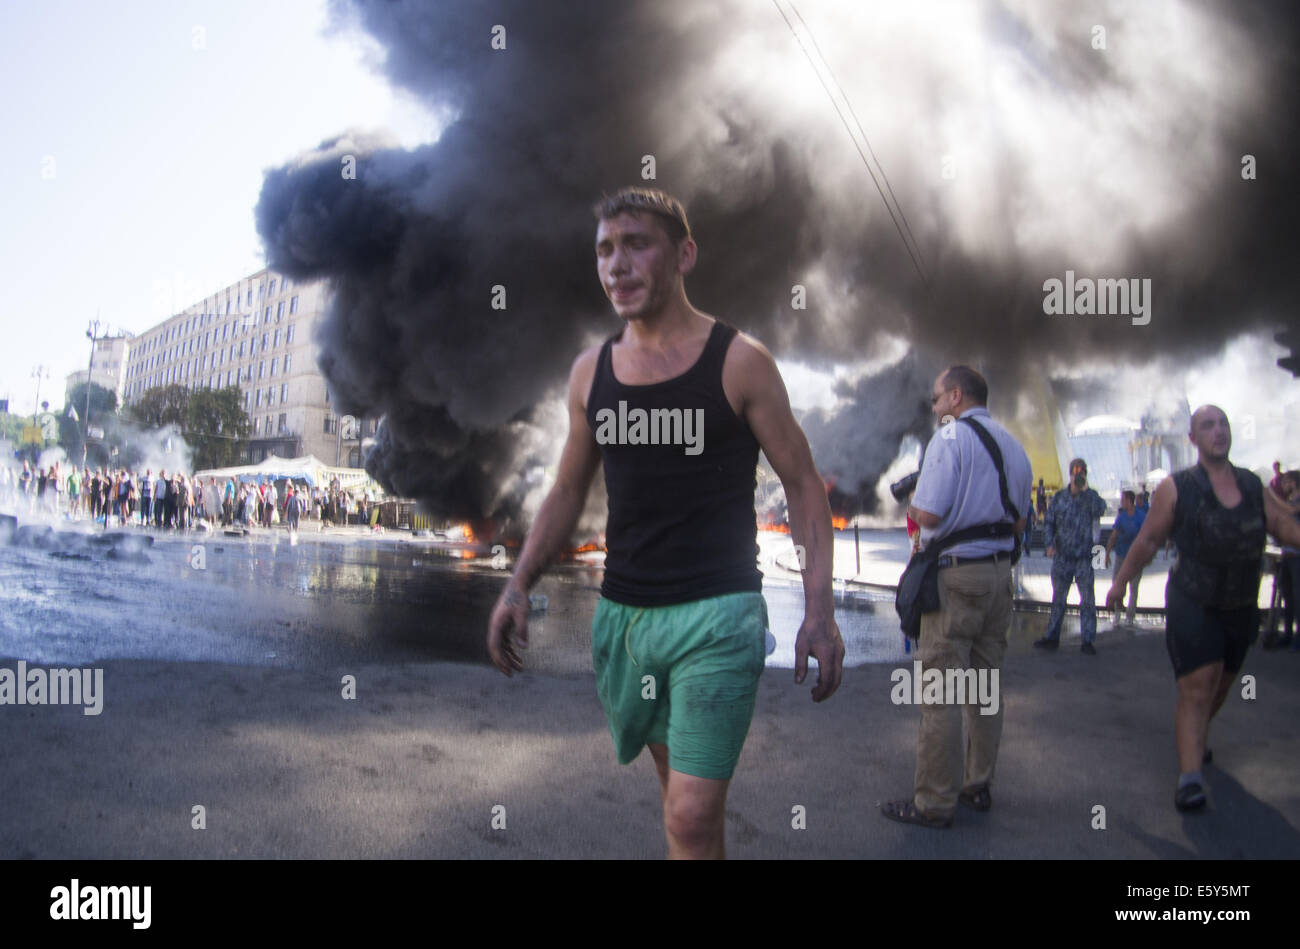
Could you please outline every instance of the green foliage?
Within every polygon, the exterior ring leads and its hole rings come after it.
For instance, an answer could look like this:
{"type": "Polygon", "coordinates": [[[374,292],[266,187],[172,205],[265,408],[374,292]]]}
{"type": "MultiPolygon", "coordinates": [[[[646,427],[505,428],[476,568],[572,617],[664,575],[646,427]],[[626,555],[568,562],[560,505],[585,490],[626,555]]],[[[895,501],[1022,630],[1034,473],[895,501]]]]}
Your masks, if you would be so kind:
{"type": "Polygon", "coordinates": [[[110,457],[108,439],[90,438],[88,452],[83,444],[88,418],[90,425],[103,430],[107,435],[115,431],[118,418],[118,404],[115,392],[98,384],[85,382],[74,385],[68,392],[67,404],[57,413],[59,433],[58,442],[63,447],[72,463],[80,465],[85,451],[86,463],[95,465],[107,463],[110,457]],[[68,416],[68,407],[75,409],[76,419],[68,416]],[[89,397],[89,416],[87,416],[87,401],[89,397]]]}
{"type": "Polygon", "coordinates": [[[194,448],[193,465],[196,470],[233,465],[239,461],[239,441],[248,439],[251,422],[243,408],[242,394],[238,386],[231,386],[218,390],[198,389],[190,394],[185,431],[186,441],[194,448]]]}
{"type": "Polygon", "coordinates": [[[9,440],[14,446],[18,446],[21,440],[24,427],[31,424],[30,416],[23,416],[10,413],[2,413],[0,417],[0,439],[9,440]]]}
{"type": "MultiPolygon", "coordinates": [[[[84,422],[86,410],[87,386],[89,386],[89,404],[92,417],[116,414],[119,408],[115,391],[93,383],[77,383],[68,392],[68,405],[74,407],[80,419],[84,422]]],[[[67,404],[63,413],[66,417],[67,404]]]]}
{"type": "Polygon", "coordinates": [[[188,410],[191,393],[187,387],[177,384],[151,388],[143,392],[140,399],[130,406],[128,413],[131,418],[149,428],[160,428],[169,424],[173,424],[184,428],[188,420],[188,410]]]}
{"type": "Polygon", "coordinates": [[[136,422],[152,430],[175,424],[193,450],[192,463],[194,470],[232,465],[238,463],[241,443],[249,438],[251,422],[244,410],[242,393],[237,385],[218,390],[200,388],[192,391],[181,384],[147,389],[138,401],[130,406],[129,415],[136,422]]]}

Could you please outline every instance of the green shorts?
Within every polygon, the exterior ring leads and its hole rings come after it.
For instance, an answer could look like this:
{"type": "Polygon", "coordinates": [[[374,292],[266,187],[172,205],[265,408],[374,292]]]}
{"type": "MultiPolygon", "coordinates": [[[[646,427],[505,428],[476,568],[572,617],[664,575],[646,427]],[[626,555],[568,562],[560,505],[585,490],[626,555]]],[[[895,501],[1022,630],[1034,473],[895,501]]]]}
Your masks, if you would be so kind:
{"type": "Polygon", "coordinates": [[[667,607],[633,607],[601,598],[595,613],[592,636],[594,669],[599,697],[606,712],[619,763],[630,764],[647,743],[666,744],[671,769],[703,778],[729,779],[734,772],[750,723],[766,653],[767,607],[760,592],[740,592],[667,607]]]}

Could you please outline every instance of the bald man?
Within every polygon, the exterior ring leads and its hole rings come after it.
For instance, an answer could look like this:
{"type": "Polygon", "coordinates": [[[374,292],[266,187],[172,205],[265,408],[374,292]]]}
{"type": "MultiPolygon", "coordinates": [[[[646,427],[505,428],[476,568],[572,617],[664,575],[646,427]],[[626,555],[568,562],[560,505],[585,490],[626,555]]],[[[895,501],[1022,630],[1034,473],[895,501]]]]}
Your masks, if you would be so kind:
{"type": "Polygon", "coordinates": [[[1266,532],[1285,544],[1300,545],[1300,525],[1254,473],[1230,464],[1231,428],[1223,410],[1208,404],[1192,414],[1189,438],[1198,450],[1197,464],[1165,479],[1156,490],[1149,513],[1107,595],[1106,608],[1118,609],[1127,585],[1171,536],[1179,551],[1166,587],[1166,643],[1178,684],[1175,724],[1180,773],[1174,805],[1185,812],[1206,806],[1200,767],[1211,759],[1206,747],[1209,722],[1223,705],[1259,627],[1258,593],[1266,532]]]}

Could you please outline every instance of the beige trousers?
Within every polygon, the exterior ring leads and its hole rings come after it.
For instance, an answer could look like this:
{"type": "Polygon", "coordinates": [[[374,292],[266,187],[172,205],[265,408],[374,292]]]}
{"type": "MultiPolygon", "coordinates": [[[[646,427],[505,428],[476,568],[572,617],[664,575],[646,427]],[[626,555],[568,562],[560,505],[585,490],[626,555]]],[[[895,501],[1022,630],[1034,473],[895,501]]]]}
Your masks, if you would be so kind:
{"type": "MultiPolygon", "coordinates": [[[[1000,669],[1006,649],[1012,614],[1011,567],[1008,558],[947,568],[939,570],[940,611],[922,616],[919,657],[924,669],[1000,669]]],[[[999,695],[996,714],[984,715],[972,696],[964,707],[952,704],[922,705],[915,777],[915,806],[928,817],[947,818],[954,813],[961,789],[972,791],[989,784],[993,778],[1002,728],[1003,710],[999,695]],[[966,725],[966,743],[961,742],[963,718],[966,725]]]]}

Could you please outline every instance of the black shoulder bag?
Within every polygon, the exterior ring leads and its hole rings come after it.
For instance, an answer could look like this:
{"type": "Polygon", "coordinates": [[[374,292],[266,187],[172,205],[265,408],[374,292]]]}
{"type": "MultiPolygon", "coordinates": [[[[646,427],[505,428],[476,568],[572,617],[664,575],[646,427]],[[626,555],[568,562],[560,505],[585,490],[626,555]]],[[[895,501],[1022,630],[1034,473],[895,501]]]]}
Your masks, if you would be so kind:
{"type": "Polygon", "coordinates": [[[979,539],[1015,537],[1011,560],[1013,565],[1018,562],[1020,554],[1020,538],[1014,530],[1014,523],[1021,518],[1017,508],[1010,499],[1003,459],[998,445],[986,429],[970,418],[959,418],[973,429],[990,455],[998,472],[1002,505],[1012,516],[1012,523],[1003,521],[964,528],[933,542],[924,549],[913,554],[899,581],[895,602],[902,630],[910,638],[919,639],[922,615],[940,610],[937,561],[943,551],[959,543],[979,539]]]}

